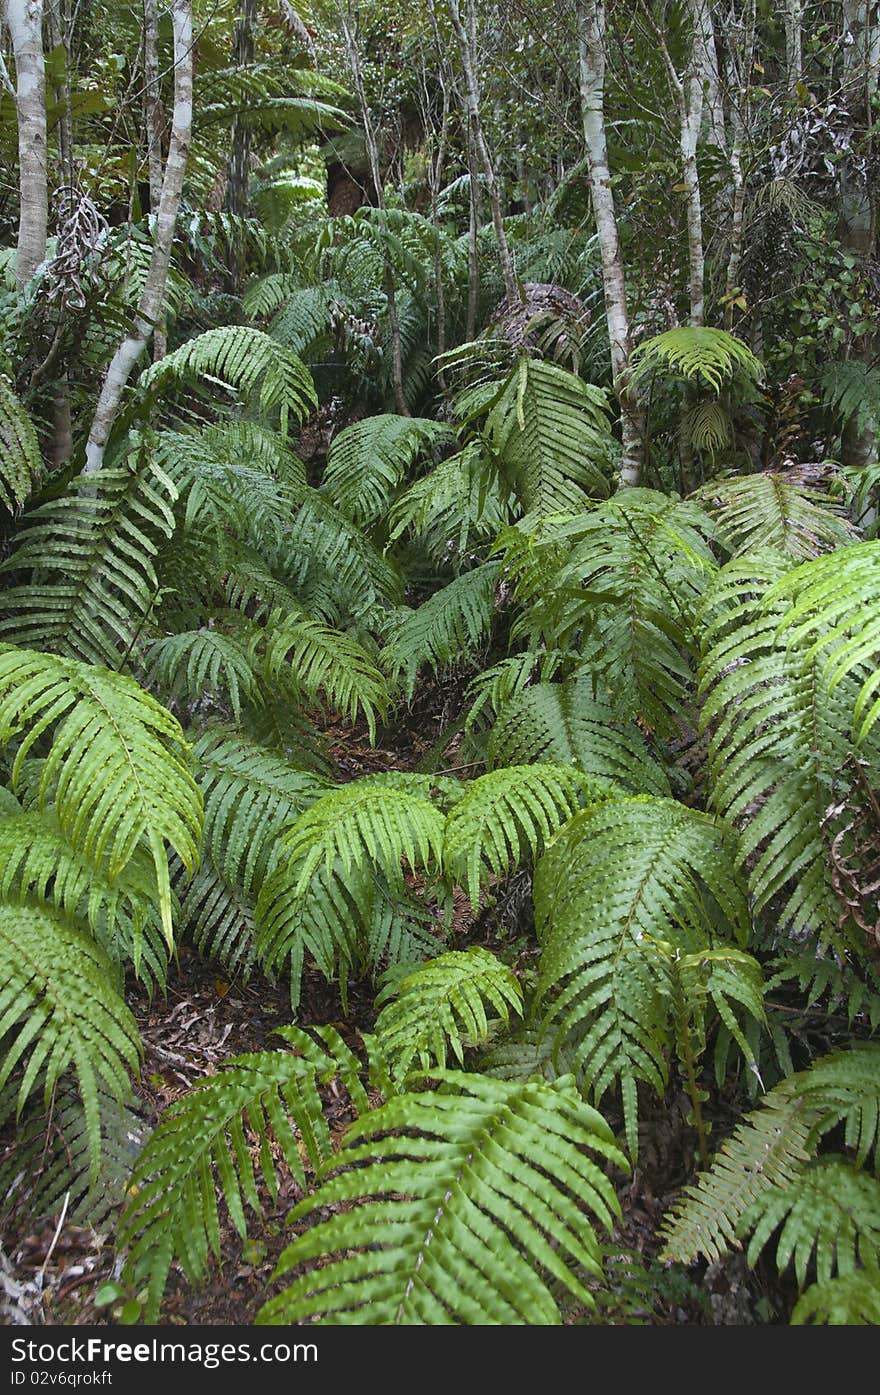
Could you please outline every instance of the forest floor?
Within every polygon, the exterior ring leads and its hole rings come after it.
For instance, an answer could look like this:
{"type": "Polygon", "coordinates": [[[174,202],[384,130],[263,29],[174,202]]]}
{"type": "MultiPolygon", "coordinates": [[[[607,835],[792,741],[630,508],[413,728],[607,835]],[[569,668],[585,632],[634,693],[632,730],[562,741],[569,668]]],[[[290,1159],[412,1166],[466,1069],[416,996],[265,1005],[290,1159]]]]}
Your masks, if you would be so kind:
{"type": "MultiPolygon", "coordinates": [[[[645,1114],[639,1165],[620,1191],[623,1217],[613,1242],[620,1247],[618,1299],[590,1314],[574,1303],[564,1314],[568,1324],[735,1325],[780,1321],[782,1297],[769,1282],[749,1273],[739,1255],[687,1277],[673,1277],[656,1259],[660,1218],[697,1169],[685,1098],[672,1095],[645,1114]],[[657,1285],[648,1307],[629,1291],[627,1255],[645,1266],[657,1285]]],[[[127,996],[143,1037],[144,1060],[136,1091],[136,1110],[146,1134],[156,1125],[163,1109],[196,1081],[215,1072],[230,1056],[277,1046],[273,1030],[292,1021],[287,987],[256,972],[246,981],[227,980],[222,969],[183,944],[170,971],[166,993],[150,997],[135,983],[127,996]]],[[[119,1321],[120,1305],[96,1306],[95,1298],[101,1284],[119,1276],[119,1261],[113,1244],[113,1211],[99,1229],[63,1224],[58,1214],[35,1226],[20,1212],[4,1218],[0,1244],[0,1325],[99,1325],[119,1321]]],[[[177,1267],[173,1267],[162,1309],[162,1325],[250,1325],[262,1304],[279,1288],[271,1279],[278,1257],[294,1236],[285,1218],[301,1194],[291,1178],[273,1205],[267,1196],[262,1220],[249,1217],[250,1236],[243,1242],[227,1218],[221,1233],[222,1256],[199,1287],[191,1286],[177,1267]]],[[[343,780],[387,769],[414,769],[443,733],[456,707],[451,692],[439,685],[378,748],[370,746],[364,731],[341,726],[328,730],[331,752],[343,780]]],[[[525,878],[475,919],[463,895],[456,905],[453,929],[454,946],[485,944],[525,971],[531,949],[531,914],[525,878]]],[[[360,1034],[373,1027],[375,986],[367,979],[349,983],[348,1014],[343,1016],[339,990],[316,971],[306,972],[297,1025],[333,1024],[356,1051],[360,1034]]],[[[334,1139],[352,1122],[347,1098],[326,1088],[325,1110],[334,1139]]],[[[714,1129],[723,1136],[740,1115],[733,1096],[724,1117],[715,1118],[714,1129]]],[[[462,767],[456,737],[441,754],[448,774],[462,767]]],[[[610,1124],[620,1132],[622,1121],[605,1109],[610,1124]]]]}

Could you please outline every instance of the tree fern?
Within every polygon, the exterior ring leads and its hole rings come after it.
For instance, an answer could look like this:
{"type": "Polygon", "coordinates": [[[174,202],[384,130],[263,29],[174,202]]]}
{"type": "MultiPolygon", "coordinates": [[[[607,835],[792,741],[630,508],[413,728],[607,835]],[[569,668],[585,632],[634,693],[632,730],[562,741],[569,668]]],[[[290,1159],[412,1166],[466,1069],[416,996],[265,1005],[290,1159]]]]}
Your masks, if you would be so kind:
{"type": "Polygon", "coordinates": [[[633,352],[631,359],[638,375],[642,375],[655,368],[665,367],[689,380],[703,383],[716,392],[720,392],[725,383],[737,377],[756,383],[764,377],[764,367],[743,341],[723,330],[709,327],[682,326],[665,332],[641,343],[633,352]]]}
{"type": "Polygon", "coordinates": [[[21,735],[13,767],[13,782],[19,777],[25,758],[54,723],[54,736],[40,777],[39,800],[53,803],[63,832],[74,848],[96,866],[106,865],[110,879],[117,877],[143,843],[148,847],[155,865],[162,922],[168,942],[172,943],[171,901],[166,844],[172,845],[188,869],[195,866],[202,819],[201,797],[183,756],[183,735],[175,719],[132,680],[101,668],[0,644],[0,741],[21,735]]]}
{"type": "Polygon", "coordinates": [[[497,769],[468,783],[464,793],[447,817],[443,838],[443,860],[449,874],[466,885],[472,906],[478,909],[481,883],[492,877],[502,877],[526,855],[534,856],[577,809],[583,794],[601,798],[602,782],[593,782],[573,768],[558,763],[544,762],[497,769]]]}
{"type": "Polygon", "coordinates": [[[148,1281],[147,1321],[155,1322],[172,1262],[177,1259],[191,1283],[201,1279],[211,1256],[220,1257],[220,1222],[215,1188],[218,1181],[230,1219],[242,1239],[248,1234],[244,1203],[260,1218],[263,1211],[257,1180],[261,1179],[273,1201],[278,1199],[281,1164],[305,1190],[304,1155],[315,1168],[330,1152],[329,1131],[323,1116],[316,1076],[335,1073],[336,1060],[301,1030],[279,1029],[294,1051],[264,1051],[231,1058],[217,1074],[201,1081],[169,1106],[140,1156],[131,1177],[128,1202],[119,1227],[119,1245],[127,1250],[126,1271],[139,1282],[148,1281]]]}
{"type": "Polygon", "coordinates": [[[86,1118],[91,1180],[96,1179],[100,1163],[101,1135],[99,1090],[102,1085],[121,1100],[130,1092],[129,1073],[139,1065],[139,1038],[136,1024],[122,997],[111,987],[112,971],[101,949],[59,914],[46,907],[0,904],[0,960],[3,966],[0,993],[0,1039],[3,1043],[0,1090],[18,1066],[22,1071],[17,1093],[19,1110],[36,1084],[42,1084],[44,1101],[48,1105],[54,1086],[67,1069],[74,1070],[86,1118]]]}
{"type": "Polygon", "coordinates": [[[322,486],[337,507],[352,520],[362,526],[371,524],[382,516],[390,496],[420,453],[428,447],[450,437],[449,427],[428,419],[379,414],[347,426],[331,441],[322,486]]]}
{"type": "Polygon", "coordinates": [[[144,371],[139,380],[139,387],[155,392],[168,389],[171,385],[193,380],[217,383],[247,396],[259,389],[260,410],[268,415],[276,407],[280,409],[282,435],[286,432],[288,417],[302,421],[318,403],[310,373],[295,353],[279,344],[261,331],[248,326],[230,325],[208,330],[185,343],[144,371]]]}
{"type": "Polygon", "coordinates": [[[347,1136],[344,1148],[323,1170],[345,1168],[294,1209],[293,1220],[338,1202],[356,1204],[305,1231],[280,1257],[278,1275],[320,1256],[328,1261],[304,1273],[262,1309],[256,1321],[294,1323],[316,1316],[330,1323],[380,1324],[556,1324],[562,1320],[548,1284],[555,1280],[591,1307],[594,1300],[574,1267],[601,1276],[600,1248],[593,1226],[611,1229],[620,1206],[597,1160],[626,1166],[602,1117],[583,1103],[567,1077],[553,1083],[517,1084],[453,1072],[436,1072],[441,1090],[400,1096],[362,1117],[347,1136]]]}
{"type": "Polygon", "coordinates": [[[485,1008],[488,1003],[506,1025],[511,1007],[517,1014],[522,1012],[522,990],[513,972],[487,950],[472,947],[464,951],[450,951],[403,975],[392,973],[376,1003],[382,1006],[375,1029],[383,1055],[390,1063],[394,1077],[401,1080],[416,1063],[424,1071],[436,1065],[445,1069],[450,1048],[460,1066],[464,1064],[464,1049],[485,1043],[490,1030],[485,1008]]]}
{"type": "Polygon", "coordinates": [[[615,1082],[621,1085],[630,1150],[637,1152],[637,1081],[644,1081],[662,1094],[667,1078],[666,1054],[671,1041],[671,1009],[663,959],[651,946],[658,939],[689,953],[733,935],[743,944],[750,931],[745,895],[735,870],[736,840],[732,830],[720,821],[669,800],[640,796],[606,799],[577,813],[559,834],[537,866],[535,881],[536,924],[542,948],[536,1009],[558,1044],[572,1043],[576,1068],[597,1099],[615,1082]]]}
{"type": "Polygon", "coordinates": [[[855,540],[854,531],[844,516],[842,505],[821,489],[809,487],[781,472],[768,471],[735,478],[714,481],[697,492],[696,496],[716,519],[719,538],[734,556],[761,547],[773,547],[801,562],[855,540]]]}
{"type": "Polygon", "coordinates": [[[859,741],[863,740],[880,715],[880,669],[877,662],[880,654],[880,618],[873,603],[880,577],[880,542],[862,542],[837,551],[830,557],[816,559],[779,581],[768,599],[768,605],[777,599],[791,600],[791,606],[779,629],[784,640],[803,649],[805,666],[821,655],[823,674],[827,676],[831,692],[848,677],[854,677],[860,685],[853,713],[859,741]]]}
{"type": "Polygon", "coordinates": [[[499,563],[489,562],[464,573],[437,591],[415,610],[401,610],[388,621],[386,648],[381,658],[393,677],[405,672],[407,697],[413,697],[420,668],[427,664],[435,671],[461,661],[487,643],[495,611],[495,588],[499,570],[499,563]]]}
{"type": "Polygon", "coordinates": [[[642,734],[635,722],[616,722],[614,707],[594,695],[589,680],[581,679],[559,683],[539,682],[523,689],[502,706],[489,735],[488,756],[490,765],[501,766],[526,761],[553,761],[574,764],[591,777],[618,783],[636,793],[669,794],[669,781],[663,769],[649,754],[642,734]]]}
{"type": "Polygon", "coordinates": [[[0,503],[10,513],[15,512],[31,493],[35,482],[42,470],[42,458],[36,431],[30,417],[8,383],[0,376],[0,503]]]}
{"type": "Polygon", "coordinates": [[[30,573],[28,581],[5,589],[0,633],[12,642],[113,668],[119,667],[156,602],[159,588],[154,562],[160,543],[171,536],[175,523],[172,507],[177,489],[144,449],[130,464],[115,470],[104,470],[73,482],[65,494],[33,511],[17,536],[15,548],[3,566],[4,572],[30,573]]]}

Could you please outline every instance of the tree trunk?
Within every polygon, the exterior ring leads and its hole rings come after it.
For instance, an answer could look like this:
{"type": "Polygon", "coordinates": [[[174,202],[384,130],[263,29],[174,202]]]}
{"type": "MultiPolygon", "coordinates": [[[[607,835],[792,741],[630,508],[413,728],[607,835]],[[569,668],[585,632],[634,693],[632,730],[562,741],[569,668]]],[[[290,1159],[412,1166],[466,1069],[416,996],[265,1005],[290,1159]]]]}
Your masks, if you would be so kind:
{"type": "MultiPolygon", "coordinates": [[[[230,158],[228,164],[226,195],[226,209],[233,215],[243,215],[247,212],[252,135],[250,123],[240,115],[235,115],[232,126],[230,158]]],[[[238,17],[236,24],[233,51],[233,64],[238,69],[246,67],[253,63],[255,51],[255,30],[257,19],[257,0],[239,0],[238,17]]]]}
{"type": "Polygon", "coordinates": [[[506,298],[513,303],[522,298],[504,228],[500,192],[492,160],[483,129],[480,107],[480,92],[476,74],[475,14],[472,0],[469,11],[467,31],[462,21],[458,0],[447,0],[450,15],[456,35],[465,82],[464,99],[469,128],[478,162],[484,176],[496,238],[506,298]]]}
{"type": "Polygon", "coordinates": [[[161,320],[176,223],[191,142],[193,78],[193,41],[191,0],[172,0],[172,20],[174,40],[174,95],[171,136],[154,234],[154,244],[150,267],[135,317],[132,332],[121,342],[111,361],[98,400],[87,441],[85,473],[101,469],[108,440],[119,410],[126,385],[155,327],[161,320]]]}
{"type": "Polygon", "coordinates": [[[786,82],[789,95],[794,95],[798,84],[802,81],[803,63],[802,34],[803,8],[803,0],[786,0],[785,9],[786,75],[786,82]]]}
{"type": "Polygon", "coordinates": [[[603,287],[610,346],[613,385],[621,410],[622,454],[620,472],[620,485],[637,486],[641,480],[645,448],[644,413],[628,374],[632,345],[629,325],[625,277],[608,159],[604,109],[605,59],[605,18],[602,0],[578,0],[577,15],[581,109],[588,161],[591,198],[602,260],[603,287]]]}
{"type": "Polygon", "coordinates": [[[43,0],[5,0],[5,18],[11,37],[16,70],[16,99],[18,138],[20,207],[16,268],[17,288],[22,291],[45,259],[48,217],[48,191],[45,70],[42,37],[43,0]]]}
{"type": "Polygon", "coordinates": [[[143,6],[144,20],[144,116],[148,161],[150,212],[155,213],[159,207],[163,179],[162,170],[162,140],[164,125],[160,89],[158,43],[158,0],[144,0],[143,6]]]}

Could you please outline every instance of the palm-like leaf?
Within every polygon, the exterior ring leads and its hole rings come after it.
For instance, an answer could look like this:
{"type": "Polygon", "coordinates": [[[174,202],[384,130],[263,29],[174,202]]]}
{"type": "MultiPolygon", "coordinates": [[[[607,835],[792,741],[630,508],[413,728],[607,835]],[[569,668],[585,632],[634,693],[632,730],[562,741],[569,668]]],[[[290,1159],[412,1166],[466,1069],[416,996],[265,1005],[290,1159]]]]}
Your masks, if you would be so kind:
{"type": "Polygon", "coordinates": [[[688,379],[702,382],[719,393],[725,383],[738,376],[748,382],[759,382],[764,376],[764,367],[743,341],[723,330],[709,327],[682,326],[665,332],[641,343],[633,352],[632,360],[639,376],[662,365],[688,379]]]}
{"type": "Polygon", "coordinates": [[[36,430],[27,412],[5,380],[0,377],[0,503],[10,512],[14,512],[27,499],[42,468],[42,460],[36,430]]]}

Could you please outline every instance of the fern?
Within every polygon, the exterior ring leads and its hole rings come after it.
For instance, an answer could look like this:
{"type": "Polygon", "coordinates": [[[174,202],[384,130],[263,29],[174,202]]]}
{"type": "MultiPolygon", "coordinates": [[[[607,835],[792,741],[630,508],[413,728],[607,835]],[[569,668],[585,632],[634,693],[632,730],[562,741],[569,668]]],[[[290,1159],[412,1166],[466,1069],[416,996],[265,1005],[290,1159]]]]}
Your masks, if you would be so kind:
{"type": "Polygon", "coordinates": [[[104,470],[74,482],[65,494],[33,511],[17,536],[15,548],[1,570],[30,573],[29,581],[5,590],[0,634],[13,642],[116,669],[124,663],[139,630],[154,608],[159,590],[155,566],[159,544],[173,534],[175,521],[171,506],[178,495],[172,482],[142,451],[139,461],[119,469],[104,470]]]}
{"type": "Polygon", "coordinates": [[[791,1321],[792,1325],[807,1325],[810,1321],[832,1325],[880,1325],[880,1278],[875,1272],[849,1274],[811,1285],[799,1299],[792,1312],[791,1321]]]}
{"type": "Polygon", "coordinates": [[[195,867],[202,820],[201,797],[182,755],[183,737],[177,722],[132,680],[104,669],[0,644],[0,741],[22,734],[13,766],[13,785],[19,779],[25,759],[49,727],[56,723],[54,737],[41,773],[38,794],[40,804],[53,803],[63,832],[74,848],[96,867],[106,863],[108,877],[115,879],[130,862],[138,846],[145,842],[154,861],[163,926],[169,945],[173,942],[171,893],[165,843],[172,845],[188,869],[195,867]]]}
{"type": "Polygon", "coordinates": [[[231,1058],[217,1074],[200,1082],[169,1106],[137,1161],[129,1185],[130,1199],[120,1222],[119,1245],[127,1249],[126,1270],[137,1282],[149,1282],[145,1319],[155,1323],[171,1264],[177,1259],[191,1283],[201,1279],[211,1256],[220,1257],[220,1224],[215,1188],[216,1174],[230,1219],[242,1239],[248,1234],[244,1203],[259,1217],[264,1213],[257,1182],[259,1175],[273,1201],[279,1196],[279,1163],[306,1189],[303,1152],[314,1168],[330,1153],[329,1131],[324,1120],[316,1077],[335,1073],[336,1059],[296,1027],[278,1030],[294,1050],[253,1053],[231,1058]]]}
{"type": "Polygon", "coordinates": [[[801,562],[854,541],[854,531],[843,515],[843,509],[829,494],[790,479],[785,473],[764,472],[736,478],[714,481],[697,492],[695,496],[716,519],[719,539],[734,556],[758,548],[773,547],[801,562]]]}
{"type": "Polygon", "coordinates": [[[880,651],[880,618],[873,603],[880,577],[880,542],[862,542],[836,551],[831,557],[817,559],[780,580],[768,598],[768,605],[780,598],[792,603],[780,626],[780,634],[790,644],[804,647],[804,665],[810,665],[817,656],[822,656],[822,669],[832,691],[851,676],[861,684],[853,711],[858,741],[863,741],[880,714],[880,669],[877,662],[880,651]]]}
{"type": "Polygon", "coordinates": [[[376,1004],[382,1007],[375,1029],[383,1056],[390,1063],[394,1079],[402,1081],[416,1060],[422,1071],[437,1066],[445,1069],[450,1048],[459,1064],[463,1066],[465,1046],[473,1047],[486,1042],[491,1028],[485,1012],[487,1003],[493,1007],[504,1024],[508,1024],[510,1007],[518,1014],[522,1012],[522,990],[513,972],[486,950],[474,947],[464,951],[450,951],[401,976],[399,971],[390,973],[376,1004]]]}
{"type": "Polygon", "coordinates": [[[245,646],[235,636],[226,634],[216,629],[202,629],[195,631],[184,631],[153,642],[148,651],[149,666],[148,681],[190,705],[207,699],[221,705],[225,698],[235,717],[240,717],[242,696],[249,701],[258,697],[258,680],[245,646]]]}
{"type": "Polygon", "coordinates": [[[472,907],[478,909],[481,882],[503,876],[526,855],[534,856],[577,809],[581,795],[588,792],[595,799],[605,792],[600,781],[592,782],[569,766],[547,762],[497,769],[468,783],[465,792],[447,817],[443,838],[443,860],[449,873],[466,884],[472,907]]]}
{"type": "Polygon", "coordinates": [[[302,1274],[259,1312],[257,1323],[297,1323],[315,1315],[330,1323],[380,1324],[556,1324],[562,1320],[547,1281],[557,1281],[591,1308],[594,1300],[573,1266],[601,1276],[600,1249],[593,1226],[611,1228],[620,1208],[609,1182],[593,1158],[626,1166],[603,1119],[583,1102],[567,1077],[551,1085],[534,1081],[521,1085],[453,1072],[436,1072],[440,1091],[399,1096],[360,1119],[329,1166],[345,1168],[294,1209],[294,1221],[324,1206],[356,1203],[310,1228],[283,1253],[276,1272],[281,1275],[310,1260],[326,1256],[327,1262],[302,1274]]]}
{"type": "Polygon", "coordinates": [[[858,433],[863,432],[869,424],[880,418],[880,372],[861,360],[852,359],[829,364],[820,376],[820,388],[823,399],[829,408],[836,413],[843,427],[852,420],[858,433]]]}
{"type": "Polygon", "coordinates": [[[330,704],[354,722],[361,712],[366,721],[371,741],[375,741],[376,715],[384,716],[388,703],[387,687],[383,676],[363,647],[352,637],[301,614],[285,615],[274,611],[267,622],[264,660],[266,676],[272,681],[283,669],[301,692],[315,702],[322,694],[330,704]]]}
{"type": "Polygon", "coordinates": [[[35,906],[0,904],[0,960],[3,966],[0,993],[0,1038],[4,1047],[0,1075],[1,1090],[17,1066],[23,1068],[17,1096],[19,1112],[34,1087],[41,1082],[47,1107],[56,1083],[70,1067],[75,1071],[86,1122],[91,1182],[97,1178],[101,1154],[100,1086],[122,1101],[130,1092],[129,1073],[139,1065],[139,1038],[135,1021],[120,995],[110,985],[112,970],[100,949],[57,913],[35,906]]]}
{"type": "Polygon", "coordinates": [[[594,779],[615,782],[637,793],[669,794],[669,782],[661,766],[651,758],[639,728],[634,722],[615,722],[614,707],[593,696],[590,682],[583,679],[559,683],[539,682],[525,688],[501,706],[489,736],[488,759],[491,766],[503,766],[525,761],[553,761],[574,764],[594,779]]]}
{"type": "Polygon", "coordinates": [[[439,563],[466,556],[476,544],[493,540],[501,527],[509,521],[509,500],[499,481],[498,472],[478,442],[474,441],[411,484],[391,502],[388,514],[390,524],[389,543],[393,543],[406,532],[419,538],[432,558],[439,563]]]}
{"type": "Polygon", "coordinates": [[[572,1044],[576,1068],[597,1099],[615,1082],[621,1085],[628,1141],[633,1156],[637,1150],[637,1081],[644,1081],[662,1095],[667,1079],[666,1052],[670,1043],[671,1008],[663,957],[652,950],[652,941],[663,940],[687,953],[709,948],[717,934],[722,941],[731,931],[742,944],[750,934],[745,895],[735,871],[735,834],[720,821],[669,800],[637,796],[609,799],[580,811],[562,830],[538,864],[535,879],[535,920],[542,949],[536,1009],[558,1045],[572,1044]]]}
{"type": "Polygon", "coordinates": [[[330,443],[322,487],[341,511],[361,526],[370,525],[382,516],[391,495],[422,451],[450,437],[449,427],[427,419],[378,414],[345,427],[330,443]]]}
{"type": "Polygon", "coordinates": [[[746,1257],[752,1267],[775,1231],[780,1230],[775,1258],[780,1273],[792,1262],[799,1285],[803,1286],[811,1259],[815,1256],[815,1271],[820,1284],[837,1274],[846,1275],[856,1272],[858,1265],[877,1270],[880,1253],[880,1182],[866,1173],[858,1171],[842,1159],[828,1155],[814,1162],[787,1183],[758,1196],[740,1221],[740,1231],[753,1230],[746,1257]]]}
{"type": "Polygon", "coordinates": [[[295,353],[279,344],[261,331],[251,327],[232,325],[209,330],[188,341],[144,371],[139,380],[139,387],[152,392],[167,390],[171,385],[193,380],[219,383],[230,390],[249,395],[259,389],[260,410],[267,414],[276,407],[280,409],[282,435],[286,434],[288,417],[302,421],[318,403],[310,373],[295,353]]]}
{"type": "Polygon", "coordinates": [[[388,621],[388,641],[381,659],[394,678],[405,672],[407,698],[412,699],[420,669],[427,663],[435,671],[462,661],[487,642],[495,612],[495,588],[499,570],[498,563],[490,562],[477,567],[448,583],[415,610],[399,612],[388,621]]]}
{"type": "Polygon", "coordinates": [[[720,394],[724,384],[738,376],[747,382],[758,383],[764,376],[763,366],[742,341],[722,329],[687,326],[669,330],[638,345],[630,358],[638,377],[664,366],[691,381],[701,382],[720,394]]]}
{"type": "Polygon", "coordinates": [[[29,496],[42,470],[42,458],[36,431],[30,417],[8,383],[0,376],[0,503],[10,513],[16,512],[29,496]]]}

